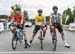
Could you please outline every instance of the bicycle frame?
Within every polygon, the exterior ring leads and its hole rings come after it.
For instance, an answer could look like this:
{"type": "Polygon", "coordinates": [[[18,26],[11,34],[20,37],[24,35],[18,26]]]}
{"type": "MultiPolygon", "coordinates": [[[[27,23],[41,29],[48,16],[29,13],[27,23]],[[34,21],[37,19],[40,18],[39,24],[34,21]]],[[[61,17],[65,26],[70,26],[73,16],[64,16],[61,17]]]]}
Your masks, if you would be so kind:
{"type": "Polygon", "coordinates": [[[53,46],[53,51],[57,50],[56,49],[57,40],[56,31],[56,24],[53,24],[54,27],[52,37],[53,44],[54,48],[53,46]]]}
{"type": "Polygon", "coordinates": [[[10,25],[13,26],[15,28],[13,33],[13,35],[15,31],[17,34],[16,35],[19,40],[21,39],[22,35],[21,34],[22,32],[20,28],[19,30],[17,27],[17,25],[10,25]],[[21,33],[20,33],[20,32],[21,32],[21,33]]]}
{"type": "Polygon", "coordinates": [[[41,45],[41,49],[43,49],[43,38],[42,40],[43,34],[43,30],[42,29],[43,27],[41,25],[40,32],[40,39],[41,45]]]}
{"type": "MultiPolygon", "coordinates": [[[[17,42],[20,41],[21,38],[23,36],[21,35],[20,34],[20,29],[17,28],[17,25],[12,26],[14,25],[9,25],[11,26],[15,27],[14,28],[12,39],[12,49],[15,50],[17,46],[17,42]],[[20,36],[21,36],[20,38],[19,36],[20,36]]],[[[10,27],[10,29],[11,29],[11,28],[10,27]]]]}

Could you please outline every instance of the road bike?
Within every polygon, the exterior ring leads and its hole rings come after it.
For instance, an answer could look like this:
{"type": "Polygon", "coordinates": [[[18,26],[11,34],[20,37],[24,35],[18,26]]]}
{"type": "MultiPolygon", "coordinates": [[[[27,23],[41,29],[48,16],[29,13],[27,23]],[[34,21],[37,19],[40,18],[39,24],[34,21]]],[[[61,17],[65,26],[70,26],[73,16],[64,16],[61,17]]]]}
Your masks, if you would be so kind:
{"type": "Polygon", "coordinates": [[[12,49],[15,50],[17,46],[19,40],[20,44],[21,43],[23,39],[22,35],[23,37],[22,32],[22,30],[16,27],[18,26],[15,24],[12,25],[12,23],[9,27],[11,28],[12,26],[14,28],[13,32],[11,33],[13,33],[12,40],[12,49]]]}
{"type": "Polygon", "coordinates": [[[57,37],[56,30],[56,26],[59,26],[55,23],[52,23],[54,24],[50,26],[54,26],[54,28],[52,32],[52,39],[53,47],[53,51],[56,51],[57,41],[57,37]]]}

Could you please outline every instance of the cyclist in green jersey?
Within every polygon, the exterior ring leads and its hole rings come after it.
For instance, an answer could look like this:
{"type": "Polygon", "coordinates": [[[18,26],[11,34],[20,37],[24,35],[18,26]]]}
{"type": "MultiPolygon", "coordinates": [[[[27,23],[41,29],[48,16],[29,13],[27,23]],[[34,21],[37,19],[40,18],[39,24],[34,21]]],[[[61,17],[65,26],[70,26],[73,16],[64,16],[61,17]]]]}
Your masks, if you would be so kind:
{"type": "Polygon", "coordinates": [[[53,12],[55,13],[51,13],[50,18],[50,30],[52,34],[54,28],[53,24],[57,24],[59,26],[56,26],[56,27],[60,33],[61,35],[62,40],[63,40],[65,48],[66,47],[70,47],[70,46],[67,42],[64,37],[64,34],[62,26],[63,25],[62,22],[62,16],[59,12],[58,14],[58,8],[59,7],[55,6],[53,8],[53,12]]]}

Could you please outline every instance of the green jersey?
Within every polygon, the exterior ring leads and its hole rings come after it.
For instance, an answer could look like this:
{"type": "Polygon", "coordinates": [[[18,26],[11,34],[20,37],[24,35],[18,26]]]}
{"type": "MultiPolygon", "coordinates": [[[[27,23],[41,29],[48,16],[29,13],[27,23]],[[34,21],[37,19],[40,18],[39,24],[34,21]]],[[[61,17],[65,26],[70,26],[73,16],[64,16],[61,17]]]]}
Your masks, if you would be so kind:
{"type": "Polygon", "coordinates": [[[52,19],[52,23],[60,23],[60,18],[61,14],[60,13],[54,14],[56,13],[51,13],[52,19]]]}

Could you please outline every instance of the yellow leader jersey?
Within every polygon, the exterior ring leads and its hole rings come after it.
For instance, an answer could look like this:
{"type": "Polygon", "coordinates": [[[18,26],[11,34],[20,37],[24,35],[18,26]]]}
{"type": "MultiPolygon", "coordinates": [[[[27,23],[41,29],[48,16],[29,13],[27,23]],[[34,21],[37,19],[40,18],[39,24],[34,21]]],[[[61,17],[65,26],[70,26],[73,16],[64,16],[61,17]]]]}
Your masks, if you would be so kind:
{"type": "Polygon", "coordinates": [[[41,15],[43,16],[36,15],[38,16],[35,16],[35,20],[37,20],[37,25],[43,25],[45,21],[45,16],[41,15]]]}

